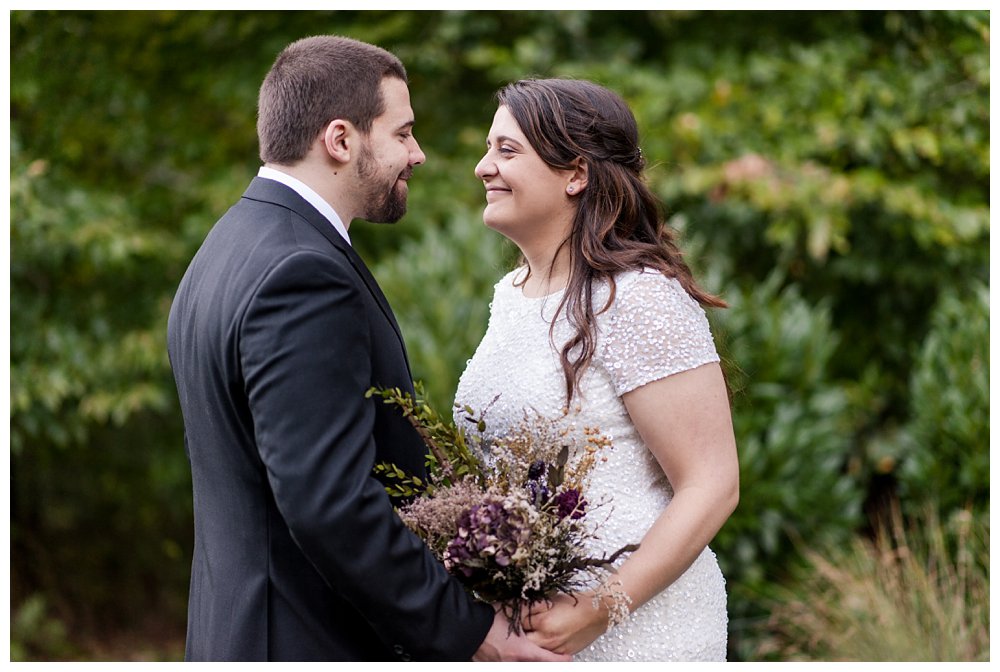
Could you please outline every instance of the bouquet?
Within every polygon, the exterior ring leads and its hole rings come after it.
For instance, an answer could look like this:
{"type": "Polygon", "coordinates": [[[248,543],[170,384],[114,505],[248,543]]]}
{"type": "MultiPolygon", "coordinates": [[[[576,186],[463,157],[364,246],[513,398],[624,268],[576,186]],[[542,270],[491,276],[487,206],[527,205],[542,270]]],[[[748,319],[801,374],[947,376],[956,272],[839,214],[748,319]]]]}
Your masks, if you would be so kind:
{"type": "Polygon", "coordinates": [[[522,606],[551,596],[558,592],[573,593],[598,586],[593,599],[607,604],[612,626],[628,616],[629,597],[611,581],[614,560],[639,547],[631,543],[607,557],[588,557],[586,543],[596,537],[596,526],[587,519],[608,502],[590,502],[586,495],[588,475],[610,442],[597,428],[585,427],[579,433],[556,421],[528,414],[516,429],[486,441],[484,416],[467,407],[456,408],[475,431],[470,432],[442,418],[423,400],[419,383],[417,399],[398,389],[370,389],[367,396],[379,395],[385,403],[396,405],[421,435],[428,449],[426,480],[407,474],[393,464],[377,464],[374,471],[383,478],[388,494],[398,500],[397,510],[404,523],[420,537],[450,573],[458,578],[477,599],[501,605],[510,621],[512,631],[519,632],[522,606]]]}

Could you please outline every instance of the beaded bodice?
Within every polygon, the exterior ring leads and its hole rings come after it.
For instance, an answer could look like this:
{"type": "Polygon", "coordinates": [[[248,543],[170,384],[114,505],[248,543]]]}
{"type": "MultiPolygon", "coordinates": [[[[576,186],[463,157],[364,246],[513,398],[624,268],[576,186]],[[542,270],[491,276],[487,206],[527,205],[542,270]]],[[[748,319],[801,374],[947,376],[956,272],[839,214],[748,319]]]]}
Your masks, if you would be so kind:
{"type": "MultiPolygon", "coordinates": [[[[613,303],[598,315],[595,357],[583,376],[565,421],[584,427],[596,427],[613,442],[592,472],[588,496],[593,501],[610,501],[602,512],[595,553],[610,553],[625,544],[638,542],[671,500],[672,489],[659,464],[640,439],[620,396],[645,384],[718,359],[705,313],[676,280],[652,270],[627,272],[617,277],[613,303]]],[[[504,433],[525,418],[525,410],[556,419],[566,411],[565,380],[558,353],[574,332],[564,313],[553,323],[552,318],[562,299],[562,291],[535,299],[526,297],[514,283],[521,269],[510,272],[496,284],[487,332],[461,377],[455,402],[479,410],[486,408],[487,435],[504,433]]],[[[661,595],[633,614],[629,621],[603,636],[577,659],[632,660],[694,659],[706,648],[701,636],[691,636],[688,627],[674,623],[692,606],[678,607],[678,591],[694,590],[700,610],[705,596],[711,604],[712,657],[717,657],[720,621],[723,658],[725,654],[725,597],[722,577],[711,551],[707,549],[686,574],[661,595]]],[[[595,312],[606,306],[611,287],[601,284],[593,297],[595,312]]]]}

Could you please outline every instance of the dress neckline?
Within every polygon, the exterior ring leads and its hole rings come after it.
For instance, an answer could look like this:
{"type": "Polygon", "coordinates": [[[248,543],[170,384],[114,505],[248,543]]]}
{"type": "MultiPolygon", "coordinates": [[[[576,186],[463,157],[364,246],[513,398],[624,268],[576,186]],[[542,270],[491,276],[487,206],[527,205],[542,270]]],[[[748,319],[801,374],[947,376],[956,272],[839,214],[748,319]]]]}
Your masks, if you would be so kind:
{"type": "Polygon", "coordinates": [[[557,297],[564,293],[566,289],[565,286],[551,292],[535,297],[527,296],[523,290],[523,285],[519,286],[515,283],[518,273],[523,270],[523,267],[514,270],[510,275],[509,280],[509,286],[518,298],[528,302],[538,302],[557,297]]]}
{"type": "Polygon", "coordinates": [[[535,302],[557,297],[565,292],[565,287],[559,289],[549,293],[535,297],[527,296],[523,291],[522,287],[513,286],[514,289],[519,297],[520,298],[526,301],[535,302]]]}

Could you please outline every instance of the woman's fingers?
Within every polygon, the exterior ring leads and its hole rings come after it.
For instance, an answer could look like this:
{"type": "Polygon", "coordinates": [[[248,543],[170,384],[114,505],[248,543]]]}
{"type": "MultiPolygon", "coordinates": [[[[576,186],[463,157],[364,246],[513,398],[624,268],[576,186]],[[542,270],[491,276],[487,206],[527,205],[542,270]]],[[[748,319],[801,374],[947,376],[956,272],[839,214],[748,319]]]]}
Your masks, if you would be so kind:
{"type": "Polygon", "coordinates": [[[521,626],[524,630],[529,632],[535,630],[539,620],[539,616],[551,609],[552,603],[545,601],[537,601],[525,605],[522,609],[520,621],[521,626]]]}

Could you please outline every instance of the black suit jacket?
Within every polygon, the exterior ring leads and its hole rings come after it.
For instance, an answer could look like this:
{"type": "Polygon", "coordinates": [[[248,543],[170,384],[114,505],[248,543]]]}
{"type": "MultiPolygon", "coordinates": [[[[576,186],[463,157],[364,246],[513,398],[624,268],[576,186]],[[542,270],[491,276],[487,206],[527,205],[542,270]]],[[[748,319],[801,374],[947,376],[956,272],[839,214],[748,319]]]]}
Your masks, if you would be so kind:
{"type": "Polygon", "coordinates": [[[170,312],[167,343],[185,424],[185,441],[193,478],[195,531],[186,654],[188,660],[468,660],[492,624],[492,608],[473,601],[400,520],[371,468],[378,461],[391,462],[412,473],[423,474],[425,446],[397,409],[363,397],[369,386],[413,388],[401,334],[386,300],[361,259],[317,210],[284,184],[256,177],[240,201],[213,227],[183,277],[170,312]]]}

